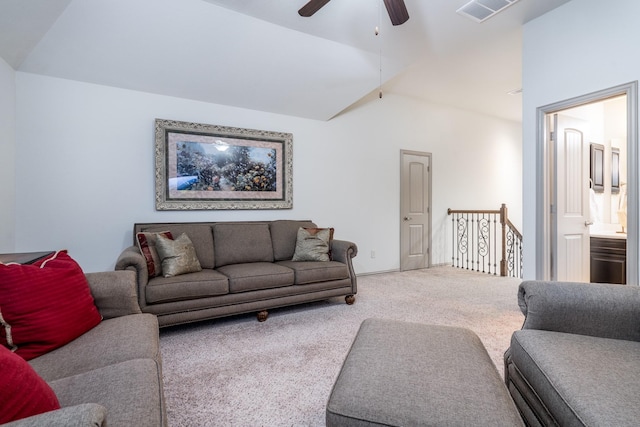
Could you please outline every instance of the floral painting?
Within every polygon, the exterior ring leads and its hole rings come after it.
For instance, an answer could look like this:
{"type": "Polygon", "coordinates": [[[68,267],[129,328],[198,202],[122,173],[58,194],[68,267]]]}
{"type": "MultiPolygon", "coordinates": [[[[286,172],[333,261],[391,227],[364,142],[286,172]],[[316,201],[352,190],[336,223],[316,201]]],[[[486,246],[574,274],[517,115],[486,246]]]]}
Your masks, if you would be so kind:
{"type": "Polygon", "coordinates": [[[185,209],[272,209],[291,208],[291,173],[292,165],[291,152],[292,138],[291,134],[171,121],[156,119],[156,207],[160,210],[185,209]]]}

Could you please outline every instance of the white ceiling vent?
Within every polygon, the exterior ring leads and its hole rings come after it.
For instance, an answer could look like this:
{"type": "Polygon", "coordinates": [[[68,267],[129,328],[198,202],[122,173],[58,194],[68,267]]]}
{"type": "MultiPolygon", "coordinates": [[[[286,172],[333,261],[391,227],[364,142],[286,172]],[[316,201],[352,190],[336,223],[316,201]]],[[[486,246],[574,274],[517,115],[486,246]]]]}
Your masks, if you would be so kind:
{"type": "Polygon", "coordinates": [[[457,10],[457,13],[466,16],[479,23],[482,22],[520,0],[472,0],[457,10]]]}

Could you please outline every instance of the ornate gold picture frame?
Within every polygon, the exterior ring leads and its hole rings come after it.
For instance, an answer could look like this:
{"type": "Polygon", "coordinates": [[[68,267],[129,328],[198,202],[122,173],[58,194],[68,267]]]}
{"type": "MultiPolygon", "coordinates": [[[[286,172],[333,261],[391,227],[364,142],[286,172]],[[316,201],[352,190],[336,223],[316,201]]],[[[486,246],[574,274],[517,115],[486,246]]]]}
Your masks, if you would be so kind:
{"type": "Polygon", "coordinates": [[[262,209],[292,209],[292,177],[293,159],[292,152],[293,134],[168,120],[155,119],[155,181],[157,210],[262,209]]]}

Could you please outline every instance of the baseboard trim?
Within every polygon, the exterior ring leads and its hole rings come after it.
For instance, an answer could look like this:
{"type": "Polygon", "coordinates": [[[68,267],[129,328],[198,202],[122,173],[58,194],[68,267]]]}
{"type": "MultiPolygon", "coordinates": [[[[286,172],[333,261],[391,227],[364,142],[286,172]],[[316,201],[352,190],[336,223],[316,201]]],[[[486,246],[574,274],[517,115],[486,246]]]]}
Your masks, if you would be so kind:
{"type": "MultiPolygon", "coordinates": [[[[388,270],[376,271],[371,272],[359,273],[356,274],[356,277],[373,275],[389,273],[397,272],[401,272],[401,270],[399,269],[392,269],[388,270]]],[[[424,268],[426,269],[438,267],[448,267],[452,265],[449,263],[441,263],[439,264],[433,264],[429,267],[424,268]]]]}
{"type": "Polygon", "coordinates": [[[356,276],[357,277],[367,276],[374,275],[389,273],[398,272],[401,270],[397,269],[392,269],[390,270],[377,271],[371,272],[361,273],[357,273],[356,276]]]}

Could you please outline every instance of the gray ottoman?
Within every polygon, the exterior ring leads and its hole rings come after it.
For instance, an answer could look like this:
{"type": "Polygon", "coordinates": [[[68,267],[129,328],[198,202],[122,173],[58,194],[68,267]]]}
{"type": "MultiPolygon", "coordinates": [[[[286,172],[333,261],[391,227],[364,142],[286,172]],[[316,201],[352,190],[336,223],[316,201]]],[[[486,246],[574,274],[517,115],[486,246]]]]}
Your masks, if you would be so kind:
{"type": "Polygon", "coordinates": [[[331,392],[326,411],[326,426],[522,426],[523,422],[498,372],[477,335],[468,329],[420,324],[378,319],[367,319],[362,324],[331,392]]]}

